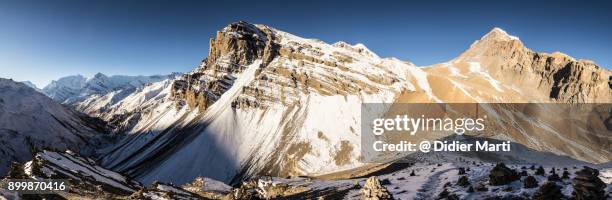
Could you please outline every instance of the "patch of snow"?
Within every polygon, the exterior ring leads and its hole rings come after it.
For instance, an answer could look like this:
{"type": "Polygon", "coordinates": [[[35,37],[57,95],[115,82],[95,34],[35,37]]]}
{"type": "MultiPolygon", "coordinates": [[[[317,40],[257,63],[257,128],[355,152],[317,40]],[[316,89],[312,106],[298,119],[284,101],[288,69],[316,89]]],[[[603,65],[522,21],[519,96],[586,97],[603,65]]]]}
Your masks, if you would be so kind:
{"type": "Polygon", "coordinates": [[[502,85],[489,74],[483,70],[482,70],[481,66],[479,62],[469,62],[469,68],[470,72],[479,74],[493,86],[497,91],[502,92],[503,92],[502,85]]]}

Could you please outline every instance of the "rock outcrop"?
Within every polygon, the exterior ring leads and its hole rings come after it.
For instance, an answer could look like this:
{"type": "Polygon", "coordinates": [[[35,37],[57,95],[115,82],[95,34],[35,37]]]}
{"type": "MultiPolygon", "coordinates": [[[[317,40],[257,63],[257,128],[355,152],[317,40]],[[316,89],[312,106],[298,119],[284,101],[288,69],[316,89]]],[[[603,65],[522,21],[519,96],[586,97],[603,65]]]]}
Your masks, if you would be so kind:
{"type": "Polygon", "coordinates": [[[192,72],[187,74],[175,81],[172,87],[172,95],[176,100],[179,107],[185,104],[191,108],[198,108],[202,112],[215,101],[232,86],[237,74],[243,72],[246,66],[251,65],[256,59],[261,59],[260,68],[264,68],[278,54],[279,46],[275,41],[275,36],[271,29],[264,26],[258,26],[242,21],[231,24],[222,30],[217,32],[216,37],[210,39],[210,44],[208,57],[202,61],[201,65],[192,72]]]}

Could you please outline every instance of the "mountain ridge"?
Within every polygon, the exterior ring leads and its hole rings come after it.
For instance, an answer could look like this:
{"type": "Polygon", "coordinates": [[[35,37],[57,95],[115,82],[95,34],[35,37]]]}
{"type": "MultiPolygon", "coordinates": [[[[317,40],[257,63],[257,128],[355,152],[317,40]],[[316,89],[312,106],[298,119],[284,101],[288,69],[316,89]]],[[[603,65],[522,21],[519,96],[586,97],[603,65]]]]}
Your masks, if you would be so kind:
{"type": "MultiPolygon", "coordinates": [[[[554,73],[536,72],[528,78],[543,81],[540,91],[532,92],[525,84],[514,87],[512,82],[497,73],[518,67],[501,65],[503,59],[516,59],[510,63],[520,63],[524,70],[532,69],[525,64],[535,63],[533,69],[547,70],[562,63],[577,71],[588,69],[599,70],[601,74],[611,73],[592,64],[552,59],[525,49],[521,41],[500,29],[494,29],[472,45],[464,54],[448,62],[424,68],[393,58],[381,58],[362,45],[350,45],[340,41],[332,45],[313,39],[306,39],[266,26],[239,22],[228,25],[211,40],[211,47],[207,58],[191,72],[173,80],[148,86],[126,98],[131,100],[110,104],[112,112],[99,112],[95,115],[110,119],[131,119],[121,127],[126,136],[123,141],[101,155],[103,166],[134,176],[145,183],[157,180],[184,182],[192,179],[195,174],[203,174],[225,182],[237,183],[244,178],[260,174],[287,176],[328,173],[362,166],[359,160],[359,137],[358,112],[354,112],[362,102],[384,102],[391,103],[414,102],[426,103],[449,102],[589,102],[606,97],[601,86],[585,94],[560,93],[557,99],[549,97],[553,87],[570,88],[574,85],[585,83],[581,88],[590,87],[590,80],[599,84],[603,79],[583,79],[576,73],[568,73],[564,80],[573,80],[555,85],[540,77],[551,77],[554,73]],[[228,167],[220,169],[204,165],[210,162],[216,162],[228,167]],[[195,157],[189,166],[180,163],[181,158],[195,157]],[[188,168],[178,173],[173,169],[188,168]],[[133,109],[129,105],[144,105],[133,109]],[[540,59],[549,60],[548,65],[540,59]],[[601,93],[604,97],[592,96],[601,93]]],[[[585,141],[581,140],[577,147],[564,147],[554,144],[558,153],[592,161],[607,159],[604,152],[600,152],[594,157],[570,153],[583,145],[585,141]]],[[[525,143],[523,135],[507,135],[525,143]]]]}
{"type": "Polygon", "coordinates": [[[168,75],[154,75],[148,76],[140,75],[136,76],[116,75],[108,76],[99,72],[89,78],[87,78],[81,75],[73,75],[60,78],[58,80],[54,80],[42,89],[43,93],[58,102],[66,104],[70,104],[78,101],[82,101],[92,95],[102,95],[113,91],[139,87],[145,84],[156,82],[179,75],[181,73],[172,73],[168,75]]]}

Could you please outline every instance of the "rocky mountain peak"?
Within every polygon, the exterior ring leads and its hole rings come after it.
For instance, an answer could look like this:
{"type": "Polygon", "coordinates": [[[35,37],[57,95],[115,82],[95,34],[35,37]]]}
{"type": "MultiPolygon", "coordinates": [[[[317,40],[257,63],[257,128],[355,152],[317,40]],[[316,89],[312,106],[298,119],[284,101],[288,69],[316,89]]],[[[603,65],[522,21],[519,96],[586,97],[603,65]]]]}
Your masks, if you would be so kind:
{"type": "Polygon", "coordinates": [[[230,24],[221,30],[217,32],[215,38],[211,38],[208,56],[194,72],[183,76],[173,84],[172,96],[177,98],[179,105],[186,103],[191,107],[197,107],[202,110],[212,104],[226,91],[230,88],[236,75],[244,71],[245,67],[251,64],[256,60],[261,60],[261,68],[265,67],[278,53],[279,45],[275,40],[275,34],[273,30],[263,25],[255,25],[242,21],[238,21],[230,24]]]}
{"type": "Polygon", "coordinates": [[[481,38],[481,40],[489,40],[502,41],[519,40],[519,38],[515,36],[509,35],[507,32],[500,28],[496,27],[493,28],[493,29],[481,38]]]}
{"type": "Polygon", "coordinates": [[[463,53],[460,57],[467,59],[474,58],[478,58],[484,56],[492,56],[511,57],[519,55],[517,54],[522,54],[528,51],[518,37],[510,35],[507,32],[500,28],[495,27],[490,31],[479,39],[474,42],[467,51],[463,53]]]}
{"type": "Polygon", "coordinates": [[[221,30],[221,32],[233,34],[233,36],[238,37],[247,37],[251,36],[256,37],[265,37],[265,35],[256,25],[243,21],[237,21],[239,22],[234,22],[225,27],[221,30]]]}
{"type": "MultiPolygon", "coordinates": [[[[264,26],[256,27],[258,26],[242,21],[232,23],[216,33],[216,37],[210,39],[210,44],[208,56],[205,62],[205,66],[212,67],[219,66],[220,62],[231,63],[241,65],[247,65],[256,59],[263,56],[267,46],[271,45],[274,38],[272,31],[264,26]]],[[[234,72],[241,71],[240,69],[229,69],[234,72]]]]}
{"type": "Polygon", "coordinates": [[[559,52],[549,53],[536,52],[528,48],[517,38],[498,28],[493,28],[491,31],[475,42],[463,54],[445,65],[454,66],[455,74],[462,74],[457,72],[476,74],[476,78],[491,83],[492,93],[512,91],[518,91],[519,95],[525,97],[521,102],[527,100],[533,102],[558,102],[573,103],[596,102],[608,102],[612,97],[612,91],[606,83],[612,71],[603,68],[592,62],[577,60],[565,54],[559,52]]]}

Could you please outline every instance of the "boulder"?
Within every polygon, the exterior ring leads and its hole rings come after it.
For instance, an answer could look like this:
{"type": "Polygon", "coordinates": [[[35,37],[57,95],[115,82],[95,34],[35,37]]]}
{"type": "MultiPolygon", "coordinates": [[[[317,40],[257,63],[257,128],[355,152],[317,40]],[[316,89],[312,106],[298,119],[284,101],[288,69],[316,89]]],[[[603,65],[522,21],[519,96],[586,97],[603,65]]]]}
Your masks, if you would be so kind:
{"type": "Polygon", "coordinates": [[[526,188],[534,188],[538,186],[538,181],[534,178],[536,177],[530,176],[526,177],[523,181],[523,187],[526,188]]]}
{"type": "Polygon", "coordinates": [[[458,175],[462,175],[466,174],[465,168],[461,167],[458,169],[458,175]]]}
{"type": "Polygon", "coordinates": [[[559,186],[554,182],[546,182],[535,192],[532,198],[534,200],[545,200],[560,199],[564,198],[564,197],[561,191],[561,187],[559,186]]]}
{"type": "Polygon", "coordinates": [[[585,166],[581,171],[576,172],[576,177],[573,179],[572,184],[573,187],[572,198],[576,200],[601,200],[606,199],[605,194],[604,188],[606,188],[606,184],[598,177],[599,173],[597,169],[590,168],[585,166]]]}
{"type": "Polygon", "coordinates": [[[393,198],[390,192],[381,184],[379,179],[375,176],[371,176],[373,177],[368,178],[365,183],[363,188],[359,191],[362,195],[364,200],[389,200],[393,199],[393,198]]]}
{"type": "Polygon", "coordinates": [[[549,181],[554,182],[558,182],[562,181],[560,177],[557,175],[559,174],[553,173],[547,178],[548,180],[549,181]]]}
{"type": "Polygon", "coordinates": [[[550,170],[549,174],[550,173],[552,174],[556,173],[556,171],[554,167],[550,170]]]}
{"type": "Polygon", "coordinates": [[[565,171],[564,170],[561,178],[564,179],[569,179],[570,177],[569,178],[570,173],[566,170],[565,171]]]}
{"type": "Polygon", "coordinates": [[[490,171],[489,178],[489,183],[492,185],[505,185],[517,180],[519,180],[520,176],[513,170],[507,167],[503,163],[499,163],[490,171]]]}
{"type": "Polygon", "coordinates": [[[470,183],[467,176],[462,176],[458,179],[457,184],[459,186],[466,187],[470,185],[470,183]]]}
{"type": "Polygon", "coordinates": [[[541,166],[536,170],[535,175],[545,176],[543,175],[545,175],[545,171],[543,167],[541,166]]]}

